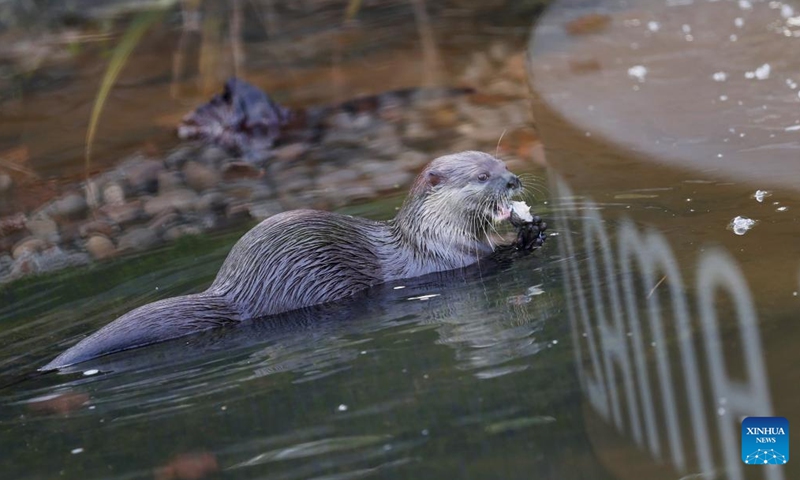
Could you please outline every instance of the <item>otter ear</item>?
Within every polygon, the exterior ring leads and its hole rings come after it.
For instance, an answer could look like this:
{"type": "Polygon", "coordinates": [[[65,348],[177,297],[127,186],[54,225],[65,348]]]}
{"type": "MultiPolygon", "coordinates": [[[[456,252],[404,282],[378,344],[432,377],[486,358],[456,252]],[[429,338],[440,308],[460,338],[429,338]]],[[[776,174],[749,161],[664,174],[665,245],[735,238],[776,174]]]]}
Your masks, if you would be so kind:
{"type": "Polygon", "coordinates": [[[440,171],[432,170],[428,172],[427,178],[427,182],[432,188],[440,184],[444,181],[444,177],[440,171]]]}

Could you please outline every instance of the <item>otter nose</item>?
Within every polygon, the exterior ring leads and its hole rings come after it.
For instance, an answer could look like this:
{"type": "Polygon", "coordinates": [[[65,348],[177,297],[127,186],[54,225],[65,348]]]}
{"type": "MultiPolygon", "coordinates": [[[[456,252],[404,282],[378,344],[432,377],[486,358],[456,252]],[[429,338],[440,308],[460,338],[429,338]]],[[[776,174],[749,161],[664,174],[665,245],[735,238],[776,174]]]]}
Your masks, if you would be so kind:
{"type": "Polygon", "coordinates": [[[521,182],[518,176],[512,174],[508,179],[507,182],[507,188],[510,189],[517,189],[521,188],[521,182]]]}

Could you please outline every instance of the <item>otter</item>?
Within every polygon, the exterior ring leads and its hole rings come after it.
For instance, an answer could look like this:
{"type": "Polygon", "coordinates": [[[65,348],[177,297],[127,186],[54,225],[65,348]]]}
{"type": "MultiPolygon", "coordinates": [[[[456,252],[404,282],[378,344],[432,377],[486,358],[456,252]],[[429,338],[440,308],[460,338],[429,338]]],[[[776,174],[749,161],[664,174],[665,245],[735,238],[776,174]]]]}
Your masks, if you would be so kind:
{"type": "MultiPolygon", "coordinates": [[[[108,354],[168,340],[198,332],[344,299],[379,284],[469,266],[492,254],[497,248],[490,236],[495,221],[512,220],[512,197],[522,191],[520,178],[510,172],[502,161],[486,153],[468,151],[437,158],[427,165],[415,180],[405,201],[393,220],[377,221],[322,211],[304,210],[288,211],[268,218],[249,231],[234,245],[210,287],[204,292],[160,300],[134,309],[84,339],[38,370],[45,371],[55,370],[108,354]]],[[[525,249],[541,245],[546,225],[537,217],[519,232],[525,249]]]]}

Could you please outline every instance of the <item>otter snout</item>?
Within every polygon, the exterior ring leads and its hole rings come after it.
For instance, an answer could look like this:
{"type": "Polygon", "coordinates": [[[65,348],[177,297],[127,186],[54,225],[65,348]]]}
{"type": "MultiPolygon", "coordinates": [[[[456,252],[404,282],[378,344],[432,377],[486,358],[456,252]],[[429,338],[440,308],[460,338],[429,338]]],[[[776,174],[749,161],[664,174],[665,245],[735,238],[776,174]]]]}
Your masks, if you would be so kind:
{"type": "Polygon", "coordinates": [[[513,174],[509,174],[506,179],[506,187],[510,190],[520,189],[522,185],[520,180],[519,177],[513,174]]]}

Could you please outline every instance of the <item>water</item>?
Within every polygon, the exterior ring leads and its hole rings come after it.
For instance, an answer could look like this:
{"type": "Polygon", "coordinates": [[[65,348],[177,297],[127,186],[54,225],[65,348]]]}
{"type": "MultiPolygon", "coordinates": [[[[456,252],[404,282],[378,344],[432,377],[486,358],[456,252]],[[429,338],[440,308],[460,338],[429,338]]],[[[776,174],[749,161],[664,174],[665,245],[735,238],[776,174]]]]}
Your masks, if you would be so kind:
{"type": "MultiPolygon", "coordinates": [[[[797,424],[797,329],[798,273],[796,165],[787,160],[793,148],[790,105],[780,97],[794,88],[784,80],[794,58],[780,52],[786,36],[766,35],[757,25],[786,25],[788,10],[766,2],[655,2],[646,13],[619,2],[554,2],[534,30],[530,61],[536,126],[547,148],[549,202],[527,200],[557,231],[541,251],[509,262],[384,286],[350,302],[102,358],[59,373],[29,379],[0,391],[0,465],[4,478],[354,478],[733,479],[796,479],[797,463],[772,468],[743,465],[738,432],[743,416],[777,415],[797,424]],[[733,33],[746,50],[715,51],[713,39],[733,33]],[[584,34],[568,34],[564,22],[598,11],[600,16],[584,21],[584,34]],[[718,96],[769,105],[767,111],[724,103],[718,96]],[[758,220],[741,236],[731,228],[734,218],[758,220]],[[737,53],[750,59],[735,73],[729,62],[737,53]],[[697,63],[709,63],[700,80],[694,77],[697,63]],[[767,92],[773,81],[781,84],[780,95],[767,92]],[[716,31],[712,19],[731,16],[716,31]]],[[[7,381],[36,368],[113,318],[151,300],[204,290],[245,226],[200,237],[185,237],[156,251],[19,282],[0,290],[0,377],[7,381]]],[[[368,11],[331,88],[329,19],[341,19],[341,9],[321,9],[316,23],[289,16],[276,44],[260,37],[248,40],[248,74],[282,101],[301,105],[427,81],[413,10],[398,5],[368,11]],[[308,45],[282,51],[303,31],[308,45]]],[[[167,80],[173,59],[152,46],[175,32],[167,28],[133,59],[128,88],[115,92],[97,156],[98,169],[148,142],[165,152],[176,142],[155,124],[173,125],[177,115],[206,98],[201,75],[178,83],[179,97],[170,96],[167,80]],[[143,103],[129,118],[118,113],[125,99],[143,103]]],[[[32,168],[58,181],[80,174],[83,126],[47,107],[67,93],[86,119],[95,87],[82,81],[103,69],[89,56],[70,86],[53,85],[24,99],[25,110],[56,112],[25,125],[0,114],[9,149],[21,138],[42,139],[30,157],[32,168]],[[47,137],[54,121],[64,136],[47,137]]],[[[477,20],[461,7],[433,11],[442,80],[456,84],[495,50],[522,48],[533,17],[504,7],[477,20]]],[[[458,146],[464,138],[492,152],[508,118],[497,116],[509,100],[492,99],[482,128],[439,141],[458,146]]],[[[516,172],[543,175],[530,159],[543,160],[537,143],[512,131],[499,147],[516,172]]],[[[345,207],[340,211],[379,219],[390,218],[403,198],[399,193],[345,207]]]]}

